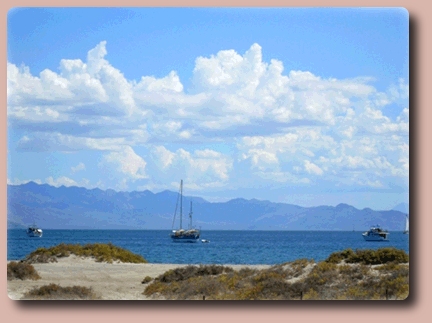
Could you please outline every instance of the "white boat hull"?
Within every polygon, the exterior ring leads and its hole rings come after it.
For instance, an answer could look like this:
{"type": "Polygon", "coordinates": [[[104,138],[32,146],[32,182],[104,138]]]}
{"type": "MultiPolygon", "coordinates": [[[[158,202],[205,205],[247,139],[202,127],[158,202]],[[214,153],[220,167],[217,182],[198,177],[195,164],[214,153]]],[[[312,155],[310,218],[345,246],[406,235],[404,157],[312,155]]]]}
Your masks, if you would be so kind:
{"type": "Polygon", "coordinates": [[[363,238],[367,241],[389,241],[388,237],[389,233],[388,232],[378,233],[367,231],[362,234],[363,238]]]}
{"type": "Polygon", "coordinates": [[[43,233],[41,229],[37,229],[39,230],[27,230],[27,236],[30,237],[40,237],[38,238],[42,237],[43,233]]]}
{"type": "Polygon", "coordinates": [[[388,236],[390,233],[386,230],[381,229],[379,226],[379,225],[369,228],[371,229],[367,231],[362,234],[363,238],[367,241],[389,241],[388,236]]]}
{"type": "Polygon", "coordinates": [[[363,233],[363,238],[367,241],[389,241],[388,237],[376,236],[368,236],[364,234],[363,233]]]}

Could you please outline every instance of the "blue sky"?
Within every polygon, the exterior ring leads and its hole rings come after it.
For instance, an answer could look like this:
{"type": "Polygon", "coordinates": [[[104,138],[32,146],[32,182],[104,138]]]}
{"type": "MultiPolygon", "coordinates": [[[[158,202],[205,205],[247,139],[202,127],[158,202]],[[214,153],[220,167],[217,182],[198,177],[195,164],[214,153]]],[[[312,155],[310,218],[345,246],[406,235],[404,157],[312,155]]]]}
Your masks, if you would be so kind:
{"type": "Polygon", "coordinates": [[[155,192],[166,189],[177,190],[181,177],[185,183],[185,194],[203,197],[211,201],[223,201],[238,197],[253,198],[311,206],[347,203],[359,208],[387,209],[408,200],[409,144],[409,99],[408,14],[405,9],[364,9],[214,8],[15,8],[8,13],[8,184],[18,184],[33,181],[57,186],[64,185],[127,191],[148,189],[155,192]]]}

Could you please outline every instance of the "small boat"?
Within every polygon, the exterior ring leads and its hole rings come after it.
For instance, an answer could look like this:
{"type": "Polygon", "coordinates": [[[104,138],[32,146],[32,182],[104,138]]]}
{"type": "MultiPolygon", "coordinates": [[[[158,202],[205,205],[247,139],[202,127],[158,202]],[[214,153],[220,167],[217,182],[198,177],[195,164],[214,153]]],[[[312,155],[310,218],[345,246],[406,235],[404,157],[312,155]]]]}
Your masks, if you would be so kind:
{"type": "Polygon", "coordinates": [[[409,217],[407,213],[406,218],[405,225],[405,229],[403,233],[405,234],[409,234],[409,217]]]}
{"type": "Polygon", "coordinates": [[[42,229],[39,228],[34,224],[27,228],[26,232],[29,237],[42,237],[43,232],[42,229]]]}
{"type": "Polygon", "coordinates": [[[182,210],[183,188],[183,180],[181,180],[180,185],[180,191],[178,197],[176,208],[174,215],[173,222],[173,228],[175,221],[178,203],[180,198],[180,222],[179,229],[172,229],[170,236],[173,242],[197,242],[200,236],[200,230],[192,227],[192,201],[190,207],[189,220],[190,220],[188,229],[182,229],[182,210]]]}
{"type": "Polygon", "coordinates": [[[202,239],[201,242],[204,243],[209,243],[210,241],[211,240],[202,239]]]}
{"type": "Polygon", "coordinates": [[[379,225],[375,225],[377,226],[373,226],[367,231],[362,234],[363,238],[367,241],[389,241],[388,238],[389,232],[380,228],[379,225]]]}

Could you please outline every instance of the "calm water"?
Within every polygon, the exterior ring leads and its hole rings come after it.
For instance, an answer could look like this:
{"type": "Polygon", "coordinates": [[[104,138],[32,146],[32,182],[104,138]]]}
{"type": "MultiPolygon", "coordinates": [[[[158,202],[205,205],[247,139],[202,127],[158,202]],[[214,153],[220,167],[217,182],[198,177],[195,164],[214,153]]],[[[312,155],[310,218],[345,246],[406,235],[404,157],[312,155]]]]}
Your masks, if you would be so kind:
{"type": "Polygon", "coordinates": [[[203,231],[201,235],[202,239],[210,240],[210,243],[173,243],[169,237],[169,231],[163,230],[45,230],[42,238],[28,238],[23,230],[8,230],[8,241],[7,256],[8,260],[16,260],[21,259],[39,247],[51,247],[63,242],[68,244],[105,243],[110,242],[117,246],[124,248],[141,255],[151,263],[204,264],[277,264],[301,258],[313,259],[319,261],[326,259],[332,252],[339,251],[349,248],[354,249],[374,249],[391,246],[409,252],[409,235],[405,235],[401,232],[390,232],[389,242],[367,242],[362,239],[361,232],[319,231],[203,231]]]}

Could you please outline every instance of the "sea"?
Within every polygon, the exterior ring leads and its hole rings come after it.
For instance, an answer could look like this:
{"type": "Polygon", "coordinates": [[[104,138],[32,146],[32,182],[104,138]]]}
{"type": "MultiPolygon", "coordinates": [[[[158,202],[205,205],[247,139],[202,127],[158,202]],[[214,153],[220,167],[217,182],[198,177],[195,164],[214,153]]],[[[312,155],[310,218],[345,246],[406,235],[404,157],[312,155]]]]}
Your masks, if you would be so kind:
{"type": "Polygon", "coordinates": [[[348,249],[376,249],[386,247],[393,247],[409,253],[409,236],[400,232],[390,232],[389,241],[385,242],[369,242],[364,240],[360,231],[231,231],[227,230],[219,231],[202,231],[199,243],[178,243],[172,242],[169,236],[170,230],[53,230],[45,229],[41,238],[28,238],[24,229],[14,229],[7,232],[7,260],[21,260],[33,251],[40,247],[48,248],[62,243],[69,244],[110,243],[140,255],[151,263],[190,264],[243,264],[250,265],[263,264],[274,265],[304,258],[319,261],[325,260],[331,253],[348,249]],[[209,240],[209,243],[202,243],[201,239],[209,240]]]}

